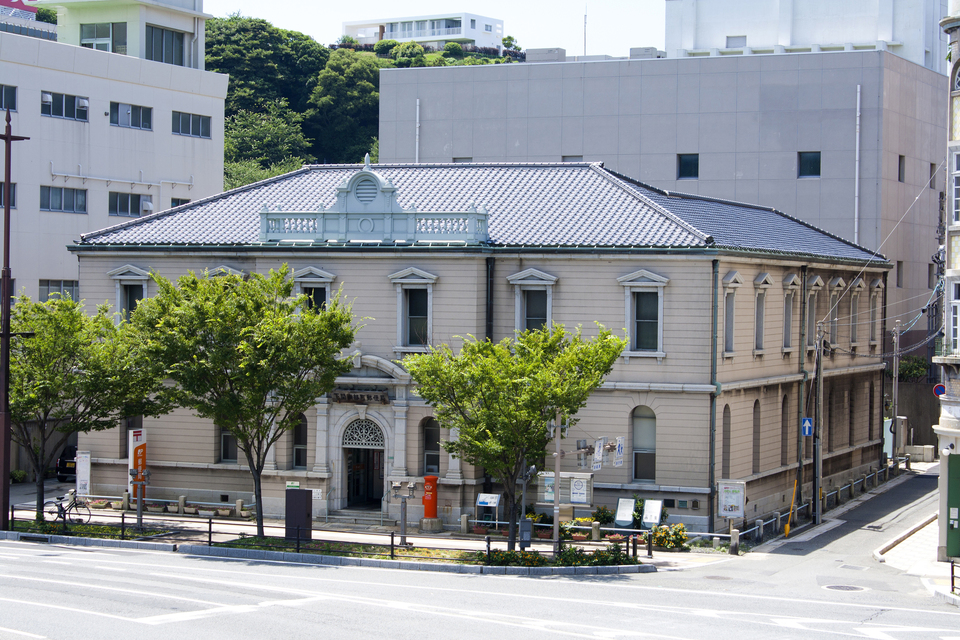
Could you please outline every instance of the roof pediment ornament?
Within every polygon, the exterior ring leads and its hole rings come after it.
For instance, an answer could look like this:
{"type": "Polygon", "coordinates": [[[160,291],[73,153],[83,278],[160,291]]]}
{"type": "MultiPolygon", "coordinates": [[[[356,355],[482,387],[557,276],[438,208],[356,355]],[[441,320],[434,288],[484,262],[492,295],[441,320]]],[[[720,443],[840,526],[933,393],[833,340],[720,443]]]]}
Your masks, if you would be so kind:
{"type": "Polygon", "coordinates": [[[395,284],[433,284],[438,280],[438,276],[415,267],[408,267],[408,268],[389,275],[388,277],[391,282],[395,284]]]}
{"type": "Polygon", "coordinates": [[[795,273],[790,273],[784,277],[782,285],[786,289],[798,289],[801,285],[801,280],[799,276],[795,273]]]}
{"type": "Polygon", "coordinates": [[[616,279],[623,287],[664,287],[669,281],[669,279],[645,269],[641,269],[616,279]]]}
{"type": "Polygon", "coordinates": [[[765,272],[759,274],[754,280],[754,284],[755,288],[768,288],[774,284],[773,280],[769,273],[765,272]]]}
{"type": "Polygon", "coordinates": [[[731,270],[723,277],[722,282],[724,288],[736,288],[742,285],[745,282],[737,270],[731,270]]]}
{"type": "Polygon", "coordinates": [[[511,275],[506,278],[510,284],[517,285],[554,285],[559,278],[534,268],[529,268],[520,272],[511,275]]]}
{"type": "Polygon", "coordinates": [[[423,243],[439,243],[478,244],[489,242],[487,227],[488,213],[484,206],[471,203],[465,211],[419,212],[414,204],[404,208],[397,200],[398,191],[390,179],[378,174],[366,160],[363,168],[344,178],[336,188],[336,199],[328,208],[321,207],[315,211],[285,211],[280,207],[271,208],[265,204],[261,212],[260,242],[302,241],[338,243],[363,242],[406,244],[423,243]]]}
{"type": "Polygon", "coordinates": [[[128,264],[107,272],[107,276],[115,280],[150,280],[150,273],[147,271],[130,264],[128,264]]]}

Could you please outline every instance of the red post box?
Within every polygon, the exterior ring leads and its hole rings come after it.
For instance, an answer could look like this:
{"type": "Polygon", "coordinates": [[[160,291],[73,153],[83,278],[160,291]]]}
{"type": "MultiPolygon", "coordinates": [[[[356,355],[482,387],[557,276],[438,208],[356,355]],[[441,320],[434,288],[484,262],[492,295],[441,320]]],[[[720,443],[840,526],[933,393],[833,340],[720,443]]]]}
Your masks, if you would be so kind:
{"type": "Polygon", "coordinates": [[[438,476],[429,475],[424,477],[424,491],[422,499],[422,503],[424,507],[424,518],[437,518],[437,498],[438,476]]]}

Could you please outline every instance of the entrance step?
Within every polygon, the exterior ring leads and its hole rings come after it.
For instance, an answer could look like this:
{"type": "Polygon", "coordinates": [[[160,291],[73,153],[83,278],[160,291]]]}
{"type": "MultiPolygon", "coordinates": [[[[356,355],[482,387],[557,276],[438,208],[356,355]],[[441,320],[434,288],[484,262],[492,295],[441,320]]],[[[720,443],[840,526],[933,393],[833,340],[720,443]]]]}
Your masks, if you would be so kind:
{"type": "MultiPolygon", "coordinates": [[[[331,511],[325,519],[321,516],[318,520],[339,524],[348,524],[366,526],[381,526],[381,516],[380,511],[376,510],[358,509],[341,509],[343,510],[331,511]]],[[[385,515],[382,520],[383,526],[393,527],[398,526],[398,522],[390,518],[385,515]]]]}

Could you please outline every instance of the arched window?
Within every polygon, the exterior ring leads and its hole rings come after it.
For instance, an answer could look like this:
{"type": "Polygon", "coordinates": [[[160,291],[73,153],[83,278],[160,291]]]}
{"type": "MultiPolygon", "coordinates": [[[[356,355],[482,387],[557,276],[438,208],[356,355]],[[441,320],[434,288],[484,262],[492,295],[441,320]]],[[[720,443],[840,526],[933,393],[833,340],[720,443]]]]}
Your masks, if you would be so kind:
{"type": "Polygon", "coordinates": [[[753,408],[753,436],[752,469],[752,473],[756,474],[761,471],[761,433],[762,429],[760,400],[755,400],[753,408]]]}
{"type": "Polygon", "coordinates": [[[308,423],[306,417],[301,414],[299,423],[293,428],[293,469],[306,469],[307,465],[307,445],[308,423]]]}
{"type": "Polygon", "coordinates": [[[722,421],[723,425],[722,442],[722,477],[729,480],[731,467],[730,461],[731,453],[731,432],[732,426],[731,413],[729,405],[725,405],[723,411],[723,416],[722,421]]]}
{"type": "Polygon", "coordinates": [[[849,390],[848,423],[848,446],[854,445],[856,441],[856,388],[849,390]]]}
{"type": "Polygon", "coordinates": [[[438,421],[434,418],[428,418],[423,423],[423,464],[424,474],[428,474],[432,473],[436,474],[440,472],[440,426],[438,421]]]}
{"type": "Polygon", "coordinates": [[[633,430],[634,480],[641,482],[655,482],[656,478],[656,416],[652,409],[645,406],[641,406],[634,409],[632,416],[633,430]]]}

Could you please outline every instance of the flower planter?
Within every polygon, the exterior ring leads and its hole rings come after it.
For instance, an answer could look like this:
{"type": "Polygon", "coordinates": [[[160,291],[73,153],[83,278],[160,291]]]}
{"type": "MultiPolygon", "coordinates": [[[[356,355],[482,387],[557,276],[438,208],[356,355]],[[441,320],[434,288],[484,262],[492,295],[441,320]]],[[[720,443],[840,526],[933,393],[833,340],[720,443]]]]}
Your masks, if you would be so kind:
{"type": "Polygon", "coordinates": [[[184,509],[184,513],[187,514],[196,515],[198,512],[198,508],[196,507],[185,506],[184,509]]]}
{"type": "Polygon", "coordinates": [[[249,518],[253,516],[255,512],[248,510],[242,510],[240,515],[244,518],[249,518]]]}
{"type": "Polygon", "coordinates": [[[607,535],[605,539],[609,542],[614,543],[618,543],[622,542],[627,539],[625,536],[618,534],[607,535]]]}
{"type": "Polygon", "coordinates": [[[489,530],[485,527],[478,527],[476,526],[472,528],[472,532],[477,535],[486,535],[488,531],[489,530]]]}
{"type": "Polygon", "coordinates": [[[588,538],[588,534],[584,534],[574,533],[575,534],[571,534],[571,538],[575,541],[584,541],[588,538]]]}
{"type": "Polygon", "coordinates": [[[106,509],[109,503],[103,502],[89,502],[88,505],[91,509],[106,509]]]}
{"type": "Polygon", "coordinates": [[[232,515],[233,510],[231,509],[217,509],[217,515],[221,517],[228,517],[232,515]]]}
{"type": "Polygon", "coordinates": [[[164,507],[160,506],[146,506],[145,508],[147,512],[154,513],[161,513],[164,511],[164,507]]]}
{"type": "Polygon", "coordinates": [[[117,501],[119,502],[110,502],[108,506],[109,506],[110,509],[117,510],[122,510],[123,508],[122,502],[117,501]]]}
{"type": "Polygon", "coordinates": [[[539,539],[543,539],[547,540],[552,539],[553,535],[551,531],[537,531],[535,536],[539,539]]]}
{"type": "Polygon", "coordinates": [[[166,512],[171,513],[175,513],[175,514],[179,513],[179,506],[177,505],[168,505],[166,508],[166,512]]]}
{"type": "Polygon", "coordinates": [[[213,517],[215,514],[215,512],[211,510],[199,510],[198,513],[201,517],[213,517]]]}

